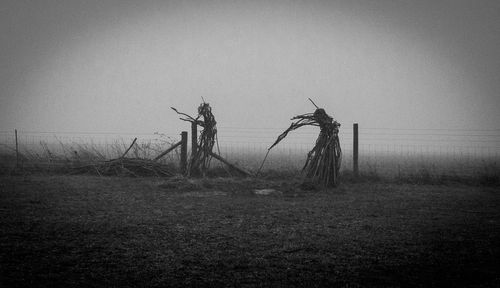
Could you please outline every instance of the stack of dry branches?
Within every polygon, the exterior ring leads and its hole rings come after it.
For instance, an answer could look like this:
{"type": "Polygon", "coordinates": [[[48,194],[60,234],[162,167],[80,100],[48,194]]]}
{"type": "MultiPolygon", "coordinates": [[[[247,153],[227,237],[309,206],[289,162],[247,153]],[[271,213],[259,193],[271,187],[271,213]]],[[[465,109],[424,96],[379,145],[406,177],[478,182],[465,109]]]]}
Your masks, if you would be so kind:
{"type": "Polygon", "coordinates": [[[194,153],[191,157],[187,171],[188,177],[191,174],[199,174],[200,172],[204,175],[209,167],[213,155],[212,151],[217,138],[217,131],[215,118],[208,103],[202,102],[198,108],[198,115],[195,119],[189,115],[179,112],[176,108],[171,107],[175,112],[187,118],[180,118],[181,120],[190,122],[202,127],[198,140],[196,153],[194,153]]]}
{"type": "Polygon", "coordinates": [[[118,158],[105,161],[100,161],[96,163],[91,163],[73,168],[73,173],[85,173],[96,174],[100,176],[132,176],[136,177],[143,176],[174,176],[173,169],[167,165],[159,163],[155,160],[140,158],[124,158],[127,154],[136,144],[137,138],[135,138],[127,150],[118,158]]]}
{"type": "Polygon", "coordinates": [[[132,158],[119,158],[110,160],[92,163],[74,168],[72,172],[76,174],[82,173],[95,174],[101,176],[130,176],[134,177],[145,176],[173,176],[174,174],[172,167],[148,159],[132,158]]]}
{"type": "Polygon", "coordinates": [[[271,146],[268,150],[270,150],[286,137],[289,132],[304,126],[316,126],[320,127],[320,133],[312,150],[308,153],[306,162],[302,170],[306,178],[315,183],[319,183],[325,187],[330,187],[338,185],[338,178],[341,162],[341,151],[338,134],[340,124],[327,114],[324,109],[318,107],[313,103],[317,109],[312,113],[303,114],[294,117],[290,120],[295,120],[288,129],[283,132],[271,146]]]}

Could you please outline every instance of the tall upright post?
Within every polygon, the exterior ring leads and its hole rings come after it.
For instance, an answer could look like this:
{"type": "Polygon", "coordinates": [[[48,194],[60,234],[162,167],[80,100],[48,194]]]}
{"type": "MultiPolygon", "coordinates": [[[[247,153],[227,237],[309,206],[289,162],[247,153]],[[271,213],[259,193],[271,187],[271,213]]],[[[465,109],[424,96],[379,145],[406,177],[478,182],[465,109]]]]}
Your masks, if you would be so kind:
{"type": "Polygon", "coordinates": [[[358,177],[359,175],[358,156],[358,150],[359,146],[358,137],[358,123],[354,123],[353,126],[353,172],[355,177],[358,177]]]}
{"type": "Polygon", "coordinates": [[[19,158],[18,141],[18,133],[16,128],[15,131],[15,141],[16,157],[16,168],[19,168],[19,158]]]}
{"type": "Polygon", "coordinates": [[[186,173],[187,171],[187,145],[188,133],[185,131],[184,130],[181,134],[181,139],[182,143],[181,146],[180,165],[181,171],[182,173],[186,173]]]}
{"type": "Polygon", "coordinates": [[[194,158],[197,152],[197,123],[193,122],[191,122],[191,131],[192,135],[191,140],[191,157],[194,158]]]}

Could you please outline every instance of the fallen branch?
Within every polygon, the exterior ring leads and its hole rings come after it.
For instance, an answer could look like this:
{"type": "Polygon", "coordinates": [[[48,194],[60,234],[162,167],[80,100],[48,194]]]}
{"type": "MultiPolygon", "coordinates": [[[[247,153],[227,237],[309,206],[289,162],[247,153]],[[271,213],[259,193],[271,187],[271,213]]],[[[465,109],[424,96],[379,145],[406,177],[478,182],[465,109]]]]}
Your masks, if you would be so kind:
{"type": "Polygon", "coordinates": [[[240,168],[230,163],[226,160],[220,156],[212,152],[208,153],[214,158],[220,161],[225,164],[229,167],[237,171],[242,174],[247,175],[245,176],[250,176],[251,174],[251,173],[240,168]]]}
{"type": "Polygon", "coordinates": [[[148,159],[134,158],[119,158],[115,159],[93,163],[73,168],[73,174],[96,174],[100,176],[132,176],[136,177],[143,176],[173,176],[174,174],[172,167],[148,159]]]}

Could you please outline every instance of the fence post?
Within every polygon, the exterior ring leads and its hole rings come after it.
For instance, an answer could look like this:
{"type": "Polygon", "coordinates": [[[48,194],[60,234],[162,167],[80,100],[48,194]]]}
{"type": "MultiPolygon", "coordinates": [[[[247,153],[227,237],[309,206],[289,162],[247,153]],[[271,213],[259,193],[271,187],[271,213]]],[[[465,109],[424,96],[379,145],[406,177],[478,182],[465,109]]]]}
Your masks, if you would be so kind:
{"type": "Polygon", "coordinates": [[[193,155],[196,155],[197,151],[197,125],[195,122],[191,122],[191,131],[192,135],[191,140],[191,156],[192,158],[196,156],[193,155]]]}
{"type": "Polygon", "coordinates": [[[355,177],[358,177],[359,175],[358,156],[358,149],[359,145],[358,138],[358,123],[354,123],[353,126],[353,172],[355,177]]]}
{"type": "Polygon", "coordinates": [[[18,133],[16,128],[15,131],[15,141],[16,157],[16,168],[19,169],[19,158],[18,141],[18,133]]]}
{"type": "Polygon", "coordinates": [[[185,131],[184,130],[181,134],[181,140],[182,142],[181,147],[180,164],[181,172],[184,173],[187,171],[187,143],[188,133],[185,131]]]}

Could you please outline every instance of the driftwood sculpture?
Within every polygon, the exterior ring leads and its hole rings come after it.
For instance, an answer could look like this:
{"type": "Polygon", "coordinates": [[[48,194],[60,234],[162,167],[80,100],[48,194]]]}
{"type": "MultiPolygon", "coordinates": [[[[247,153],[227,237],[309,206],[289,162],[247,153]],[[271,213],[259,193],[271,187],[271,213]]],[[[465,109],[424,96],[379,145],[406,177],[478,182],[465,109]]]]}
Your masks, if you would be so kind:
{"type": "Polygon", "coordinates": [[[194,174],[205,173],[210,166],[212,150],[216,140],[217,132],[215,117],[212,113],[210,105],[204,101],[198,108],[198,114],[196,118],[194,118],[187,114],[180,112],[172,106],[171,108],[177,113],[185,117],[179,119],[190,122],[202,127],[199,138],[198,137],[197,150],[191,156],[188,166],[187,175],[194,174]]]}
{"type": "Polygon", "coordinates": [[[243,169],[239,168],[228,162],[218,154],[217,154],[212,151],[214,146],[217,142],[217,134],[216,121],[209,104],[210,103],[202,102],[198,108],[198,114],[196,118],[194,118],[187,114],[180,112],[172,106],[171,108],[177,113],[185,117],[186,118],[179,118],[184,121],[190,122],[202,128],[198,141],[195,153],[192,153],[188,166],[189,166],[186,172],[187,176],[202,174],[204,177],[209,167],[212,157],[218,160],[244,175],[249,175],[249,173],[243,169]]]}
{"type": "Polygon", "coordinates": [[[338,185],[338,178],[341,162],[341,149],[338,134],[340,123],[336,122],[333,118],[326,113],[324,109],[320,108],[310,99],[309,99],[316,108],[315,112],[296,116],[290,119],[295,120],[288,129],[283,132],[272,145],[268,148],[268,152],[288,135],[288,133],[303,126],[316,126],[320,127],[320,133],[312,150],[307,154],[307,158],[304,166],[302,172],[306,178],[314,183],[320,184],[324,187],[332,187],[338,185]]]}

